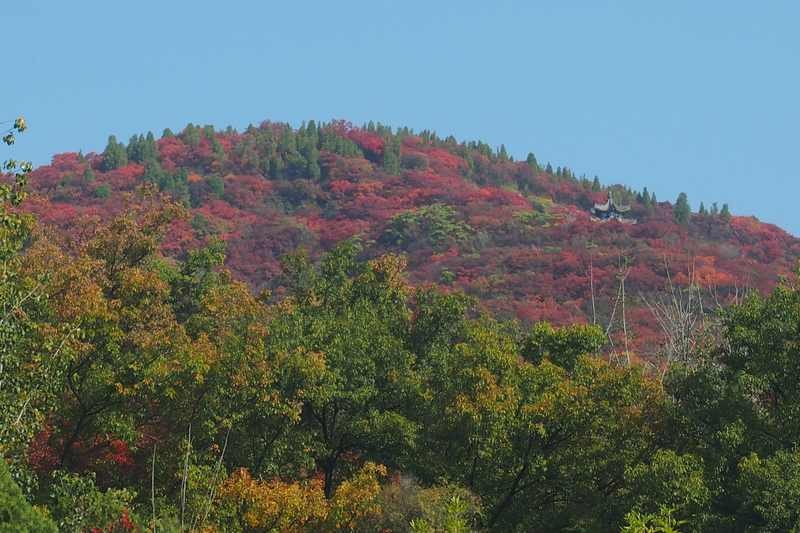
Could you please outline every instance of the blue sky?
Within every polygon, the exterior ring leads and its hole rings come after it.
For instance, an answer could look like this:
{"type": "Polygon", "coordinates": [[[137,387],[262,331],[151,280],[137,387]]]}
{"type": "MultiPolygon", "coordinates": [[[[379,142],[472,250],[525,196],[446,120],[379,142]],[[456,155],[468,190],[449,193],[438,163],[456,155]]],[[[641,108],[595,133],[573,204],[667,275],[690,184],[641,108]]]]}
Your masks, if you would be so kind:
{"type": "Polygon", "coordinates": [[[505,145],[518,158],[532,150],[539,158],[609,182],[649,188],[663,201],[686,191],[692,205],[728,202],[734,214],[752,214],[800,235],[800,172],[797,165],[800,99],[800,3],[787,1],[546,1],[282,1],[185,1],[77,2],[21,0],[2,7],[3,34],[12,38],[4,45],[1,120],[25,114],[31,128],[11,153],[45,164],[53,153],[76,150],[101,151],[110,132],[125,140],[133,133],[178,129],[188,122],[241,127],[268,119],[298,124],[303,120],[341,118],[360,123],[371,120],[505,145]]]}

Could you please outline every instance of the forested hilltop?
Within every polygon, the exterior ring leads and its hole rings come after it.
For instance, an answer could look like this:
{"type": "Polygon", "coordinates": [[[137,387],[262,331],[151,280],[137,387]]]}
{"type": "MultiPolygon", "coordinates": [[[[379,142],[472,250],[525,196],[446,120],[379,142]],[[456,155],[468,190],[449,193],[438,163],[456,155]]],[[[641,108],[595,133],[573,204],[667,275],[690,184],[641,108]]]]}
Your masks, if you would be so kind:
{"type": "Polygon", "coordinates": [[[503,146],[496,150],[482,142],[459,142],[453,138],[372,124],[357,127],[345,122],[317,123],[310,121],[294,129],[285,124],[267,123],[238,132],[190,125],[177,135],[166,129],[158,140],[153,134],[135,135],[125,144],[112,137],[102,154],[61,154],[33,173],[28,208],[37,214],[42,224],[56,227],[72,239],[80,234],[89,219],[109,220],[134,201],[125,196],[147,182],[189,209],[189,215],[172,223],[161,250],[175,257],[220,238],[226,244],[226,267],[257,292],[266,288],[280,294],[280,257],[302,247],[313,261],[341,240],[358,235],[362,242],[364,259],[395,252],[407,256],[409,281],[418,286],[433,283],[473,295],[498,318],[517,318],[527,325],[543,320],[562,325],[577,322],[599,323],[621,349],[626,344],[632,356],[651,360],[663,344],[663,333],[650,308],[671,285],[699,287],[708,308],[752,289],[770,291],[780,276],[791,272],[800,253],[800,243],[782,230],[749,217],[732,216],[726,205],[696,205],[693,213],[685,197],[673,205],[649,190],[634,191],[622,186],[605,186],[595,177],[578,177],[567,167],[553,167],[530,154],[525,161],[513,161],[503,146]],[[616,204],[632,206],[628,216],[638,224],[598,223],[589,215],[592,204],[605,202],[612,191],[616,204]],[[622,277],[625,281],[625,306],[620,293],[622,277]]]}
{"type": "MultiPolygon", "coordinates": [[[[781,230],[720,208],[692,214],[684,197],[674,205],[656,201],[650,192],[613,187],[614,201],[628,205],[636,224],[594,221],[587,212],[609,194],[599,181],[577,178],[567,169],[542,168],[533,155],[521,163],[487,146],[375,126],[308,123],[298,130],[272,123],[240,133],[191,126],[179,134],[135,136],[126,146],[112,138],[103,154],[63,154],[39,169],[9,160],[0,193],[0,455],[0,531],[466,532],[471,531],[787,531],[800,527],[800,356],[800,287],[792,270],[799,243],[781,230]]],[[[10,145],[27,125],[18,119],[3,138],[10,145]]]]}

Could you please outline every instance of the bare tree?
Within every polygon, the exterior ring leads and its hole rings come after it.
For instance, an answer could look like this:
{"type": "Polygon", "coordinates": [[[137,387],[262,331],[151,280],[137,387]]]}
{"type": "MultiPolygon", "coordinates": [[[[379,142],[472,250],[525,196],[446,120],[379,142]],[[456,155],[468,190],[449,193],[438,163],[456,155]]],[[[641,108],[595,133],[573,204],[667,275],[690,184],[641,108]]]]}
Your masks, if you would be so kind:
{"type": "Polygon", "coordinates": [[[625,305],[626,296],[625,291],[625,282],[630,271],[630,267],[627,259],[620,256],[619,263],[619,268],[616,276],[618,281],[618,286],[616,295],[605,333],[611,348],[609,355],[609,361],[622,365],[630,366],[631,362],[631,356],[629,348],[629,335],[627,324],[625,305]],[[624,353],[621,354],[617,352],[612,335],[618,308],[620,310],[622,331],[623,335],[624,353]]]}
{"type": "MultiPolygon", "coordinates": [[[[664,343],[660,356],[658,367],[659,376],[662,380],[673,364],[677,362],[689,365],[693,363],[697,345],[706,334],[710,333],[717,324],[716,313],[710,314],[705,311],[703,291],[696,278],[693,261],[688,263],[688,285],[684,287],[677,287],[671,277],[668,263],[665,256],[664,265],[667,281],[666,291],[649,299],[643,293],[639,295],[650,311],[663,333],[664,343]]],[[[717,311],[723,307],[715,286],[709,290],[709,295],[717,311]]],[[[735,297],[739,298],[738,288],[735,297]]]]}

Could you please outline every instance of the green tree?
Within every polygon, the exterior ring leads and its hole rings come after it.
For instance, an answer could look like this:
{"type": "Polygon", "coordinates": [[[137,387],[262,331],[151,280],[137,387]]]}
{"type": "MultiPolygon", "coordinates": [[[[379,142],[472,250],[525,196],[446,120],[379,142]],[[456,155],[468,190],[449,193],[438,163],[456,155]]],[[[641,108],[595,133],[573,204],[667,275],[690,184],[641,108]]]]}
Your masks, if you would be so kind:
{"type": "Polygon", "coordinates": [[[797,504],[800,499],[800,454],[797,450],[789,451],[781,451],[766,459],[761,458],[755,453],[743,459],[739,465],[740,474],[737,484],[743,499],[743,505],[740,514],[747,517],[747,521],[760,531],[793,531],[800,528],[800,509],[797,504]]]}
{"type": "Polygon", "coordinates": [[[405,284],[402,280],[404,261],[390,255],[364,264],[355,259],[361,248],[354,242],[345,242],[324,258],[318,270],[298,255],[286,260],[286,274],[293,306],[272,324],[268,349],[270,353],[297,354],[305,369],[306,381],[303,405],[305,437],[311,439],[309,446],[317,466],[324,476],[326,498],[331,498],[341,477],[344,455],[354,454],[389,465],[402,465],[415,440],[418,428],[403,409],[414,389],[416,380],[412,356],[398,334],[405,329],[409,314],[405,304],[405,284]]]}
{"type": "Polygon", "coordinates": [[[181,135],[182,139],[184,143],[191,147],[195,147],[199,145],[201,140],[201,131],[198,127],[191,123],[189,123],[184,130],[181,135]]]}
{"type": "Polygon", "coordinates": [[[526,162],[531,172],[535,174],[539,172],[539,167],[537,159],[533,153],[529,153],[526,159],[526,162]]]}
{"type": "MultiPolygon", "coordinates": [[[[58,377],[61,370],[62,329],[59,324],[44,324],[49,309],[44,287],[47,277],[46,272],[32,273],[26,267],[26,258],[20,254],[24,247],[30,247],[34,219],[19,210],[27,194],[25,189],[31,168],[31,163],[8,160],[2,166],[12,179],[0,183],[0,305],[2,309],[0,324],[0,428],[0,461],[8,461],[10,471],[17,484],[29,495],[35,487],[36,483],[28,466],[27,446],[44,424],[59,384],[58,377]]],[[[23,118],[15,122],[9,135],[23,133],[27,127],[23,118]]],[[[15,139],[3,139],[8,144],[12,144],[15,139]]]]}
{"type": "Polygon", "coordinates": [[[506,148],[504,144],[501,144],[499,149],[498,150],[497,155],[498,159],[502,162],[505,162],[509,160],[509,156],[506,148]]]}
{"type": "Polygon", "coordinates": [[[692,529],[700,529],[709,517],[708,509],[711,502],[712,492],[706,484],[704,465],[700,458],[691,454],[680,455],[672,450],[657,450],[644,462],[627,468],[625,474],[625,488],[618,497],[630,501],[631,509],[637,512],[648,514],[657,514],[661,508],[671,508],[676,518],[684,519],[692,525],[692,529]]]}
{"type": "Polygon", "coordinates": [[[679,195],[673,208],[673,213],[676,221],[680,224],[687,225],[691,215],[691,209],[688,202],[687,194],[682,192],[679,195]]]}
{"type": "Polygon", "coordinates": [[[104,199],[109,197],[111,193],[110,185],[106,184],[101,184],[94,190],[94,194],[97,198],[104,199]]]}
{"type": "Polygon", "coordinates": [[[527,359],[535,364],[540,364],[545,357],[564,369],[571,370],[581,355],[596,353],[606,342],[606,336],[600,327],[592,325],[581,325],[577,324],[556,329],[549,324],[540,322],[534,325],[530,333],[523,343],[522,355],[527,359]]]}
{"type": "Polygon", "coordinates": [[[131,137],[127,149],[128,160],[140,163],[144,163],[157,160],[158,152],[152,132],[148,132],[146,136],[141,135],[135,135],[131,137]]]}
{"type": "Polygon", "coordinates": [[[456,211],[450,206],[442,204],[434,204],[401,213],[392,217],[380,238],[380,242],[405,249],[412,247],[428,246],[437,251],[441,251],[449,247],[467,242],[476,233],[472,227],[458,219],[456,211]]]}
{"type": "Polygon", "coordinates": [[[731,214],[727,203],[724,203],[720,211],[719,215],[722,220],[726,222],[729,222],[731,218],[731,214]]]}
{"type": "Polygon", "coordinates": [[[96,178],[96,176],[91,166],[87,166],[87,167],[84,172],[83,177],[84,182],[88,183],[92,183],[96,178]]]}
{"type": "Polygon", "coordinates": [[[96,529],[122,530],[125,523],[135,523],[129,515],[132,502],[135,495],[132,491],[124,489],[110,489],[103,491],[97,488],[93,474],[81,475],[57,472],[51,489],[50,504],[55,519],[61,531],[88,531],[96,529]]]}
{"type": "Polygon", "coordinates": [[[128,155],[125,146],[117,141],[116,137],[113,135],[109,135],[108,142],[103,154],[102,170],[105,171],[113,170],[124,166],[128,164],[128,155]]]}
{"type": "Polygon", "coordinates": [[[57,529],[54,523],[31,505],[25,498],[21,490],[14,481],[9,472],[4,460],[0,459],[0,533],[55,533],[57,529]]]}
{"type": "Polygon", "coordinates": [[[676,366],[667,376],[665,386],[674,403],[674,417],[670,433],[679,437],[680,446],[701,458],[706,465],[707,485],[716,489],[712,499],[712,511],[721,527],[761,530],[772,520],[777,524],[786,524],[786,517],[796,516],[786,512],[779,501],[791,499],[795,456],[785,454],[793,451],[800,436],[800,422],[794,414],[800,410],[799,368],[794,346],[800,341],[800,290],[787,282],[765,297],[755,293],[723,313],[719,343],[696,350],[692,366],[676,366]],[[733,511],[744,505],[742,512],[733,511]],[[770,501],[766,493],[775,495],[770,501]]]}
{"type": "Polygon", "coordinates": [[[400,149],[400,139],[394,136],[390,136],[385,139],[383,154],[383,167],[386,172],[394,175],[399,174],[401,166],[400,149]]]}

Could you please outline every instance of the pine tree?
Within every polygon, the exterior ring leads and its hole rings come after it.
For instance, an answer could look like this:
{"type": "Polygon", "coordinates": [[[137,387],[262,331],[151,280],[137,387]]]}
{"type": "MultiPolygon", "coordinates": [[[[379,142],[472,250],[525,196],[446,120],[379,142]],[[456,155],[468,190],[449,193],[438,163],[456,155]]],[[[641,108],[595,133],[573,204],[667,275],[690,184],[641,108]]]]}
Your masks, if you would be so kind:
{"type": "Polygon", "coordinates": [[[139,135],[133,134],[129,140],[127,147],[127,156],[129,161],[137,162],[141,163],[143,161],[142,156],[142,143],[143,139],[139,135]]]}
{"type": "Polygon", "coordinates": [[[599,176],[594,176],[591,187],[593,192],[599,192],[602,190],[602,186],[598,177],[599,176]]]}
{"type": "Polygon", "coordinates": [[[112,170],[126,166],[128,163],[128,158],[126,149],[124,145],[118,142],[114,135],[109,135],[108,142],[103,154],[102,170],[107,171],[112,170]]]}
{"type": "Polygon", "coordinates": [[[686,193],[682,192],[679,194],[673,209],[673,213],[677,222],[684,225],[688,223],[691,215],[691,210],[686,193]]]}
{"type": "Polygon", "coordinates": [[[315,180],[319,180],[321,176],[321,169],[319,163],[319,153],[315,145],[311,145],[311,148],[307,152],[306,156],[307,166],[307,171],[311,179],[315,180]]]}
{"type": "Polygon", "coordinates": [[[717,202],[713,202],[711,208],[710,213],[712,216],[716,216],[719,214],[719,210],[717,202]]]}
{"type": "Polygon", "coordinates": [[[648,187],[644,187],[642,193],[642,202],[645,207],[650,207],[652,204],[652,200],[649,192],[647,188],[648,187]]]}
{"type": "Polygon", "coordinates": [[[719,214],[720,218],[725,222],[729,222],[731,218],[731,214],[729,210],[729,207],[727,203],[723,203],[721,210],[719,214]]]}
{"type": "Polygon", "coordinates": [[[533,173],[538,173],[539,169],[539,166],[535,156],[533,153],[529,153],[526,160],[528,166],[533,173]]]}
{"type": "Polygon", "coordinates": [[[189,123],[184,130],[182,136],[183,141],[188,145],[192,147],[196,147],[200,142],[200,130],[195,126],[191,123],[189,123]]]}
{"type": "Polygon", "coordinates": [[[166,138],[173,137],[174,135],[170,128],[165,128],[162,133],[162,138],[166,138]]]}
{"type": "Polygon", "coordinates": [[[128,160],[140,163],[144,163],[152,159],[157,159],[158,152],[154,136],[152,132],[148,132],[147,136],[139,135],[133,135],[130,140],[127,149],[128,160]]]}
{"type": "Polygon", "coordinates": [[[698,214],[703,215],[707,215],[708,213],[705,207],[703,202],[701,202],[699,207],[698,214]]]}
{"type": "Polygon", "coordinates": [[[397,175],[400,171],[400,147],[399,140],[395,137],[389,136],[386,140],[384,145],[383,162],[383,168],[390,174],[397,175]]]}
{"type": "Polygon", "coordinates": [[[509,160],[508,154],[506,148],[504,144],[501,144],[501,145],[498,152],[498,159],[504,162],[509,160]]]}
{"type": "Polygon", "coordinates": [[[143,154],[143,160],[154,159],[158,159],[158,151],[153,132],[149,131],[144,139],[142,148],[143,154]]]}
{"type": "Polygon", "coordinates": [[[312,147],[315,149],[318,147],[319,139],[319,131],[315,121],[314,120],[310,120],[306,128],[306,135],[312,147]]]}
{"type": "Polygon", "coordinates": [[[163,188],[164,173],[160,165],[157,160],[153,158],[150,158],[144,161],[144,171],[143,180],[159,185],[159,188],[163,188]]]}
{"type": "Polygon", "coordinates": [[[282,157],[275,153],[269,160],[269,173],[270,177],[274,179],[278,179],[283,178],[284,173],[285,169],[285,163],[282,157]]]}

